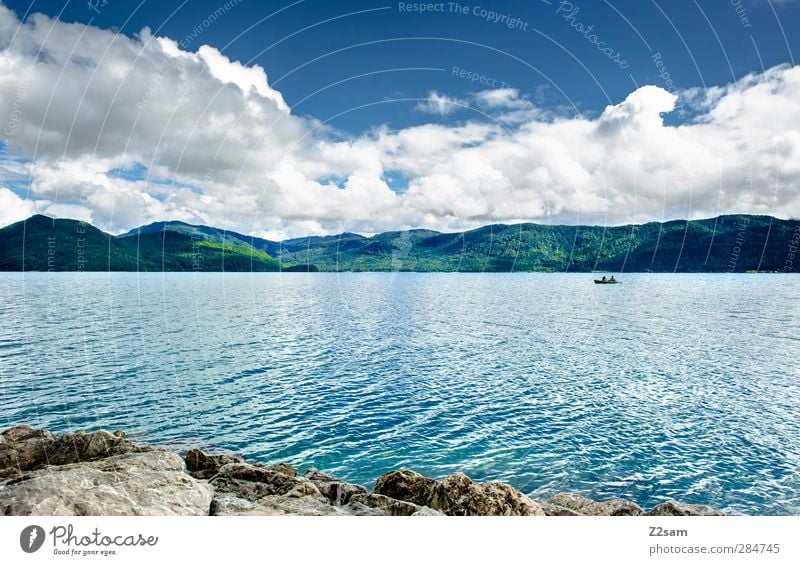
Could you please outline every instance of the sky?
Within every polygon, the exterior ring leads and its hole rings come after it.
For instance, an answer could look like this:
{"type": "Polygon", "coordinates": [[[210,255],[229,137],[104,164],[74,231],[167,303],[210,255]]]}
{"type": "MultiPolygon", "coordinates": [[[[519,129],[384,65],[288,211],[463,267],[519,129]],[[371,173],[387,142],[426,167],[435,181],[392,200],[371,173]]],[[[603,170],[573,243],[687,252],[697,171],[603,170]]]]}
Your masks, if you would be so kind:
{"type": "Polygon", "coordinates": [[[784,218],[800,217],[800,70],[794,59],[800,52],[800,0],[552,0],[418,3],[351,0],[33,1],[0,2],[0,226],[37,214],[82,219],[115,234],[158,220],[182,220],[277,239],[307,235],[419,228],[453,231],[494,223],[524,222],[613,225],[734,213],[768,214],[784,218]]]}

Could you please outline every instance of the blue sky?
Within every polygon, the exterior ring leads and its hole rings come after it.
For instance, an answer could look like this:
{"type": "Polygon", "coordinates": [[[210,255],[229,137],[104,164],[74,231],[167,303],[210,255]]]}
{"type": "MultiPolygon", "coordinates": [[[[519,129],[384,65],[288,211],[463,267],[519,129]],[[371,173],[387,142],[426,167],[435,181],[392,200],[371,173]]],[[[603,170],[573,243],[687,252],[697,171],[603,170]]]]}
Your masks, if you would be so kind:
{"type": "Polygon", "coordinates": [[[272,236],[421,227],[460,229],[494,221],[618,223],[741,212],[797,215],[799,177],[791,167],[797,145],[795,55],[800,50],[800,2],[785,0],[558,1],[552,0],[426,3],[362,1],[159,1],[6,1],[0,45],[9,62],[0,81],[2,121],[13,124],[0,141],[4,156],[0,195],[7,211],[2,223],[33,211],[86,218],[116,232],[153,219],[174,219],[222,225],[272,236]]]}
{"type": "MultiPolygon", "coordinates": [[[[190,51],[207,42],[235,60],[262,65],[291,107],[319,89],[350,77],[381,71],[334,86],[298,105],[296,111],[325,121],[343,112],[348,112],[329,123],[354,135],[381,122],[397,128],[431,119],[409,111],[413,101],[376,105],[357,110],[351,108],[388,99],[425,97],[431,89],[454,96],[481,89],[481,84],[453,75],[454,67],[513,86],[543,105],[575,105],[580,111],[597,113],[626,96],[634,84],[665,84],[651,56],[659,52],[677,88],[699,87],[726,84],[746,74],[793,60],[796,52],[800,57],[800,35],[794,32],[800,22],[800,2],[743,0],[739,9],[727,0],[676,0],[653,2],[645,0],[575,1],[568,4],[549,0],[443,3],[444,12],[417,14],[399,10],[402,2],[305,0],[300,2],[243,0],[203,29],[202,21],[221,7],[221,0],[125,2],[96,0],[97,11],[89,8],[86,1],[41,0],[6,2],[19,14],[38,11],[71,22],[83,22],[133,35],[146,26],[162,35],[186,42],[190,51]],[[595,33],[629,63],[627,70],[619,67],[570,25],[577,23],[594,26],[595,33]],[[483,8],[527,22],[526,31],[487,21],[475,8],[483,8]],[[469,8],[466,15],[450,9],[457,4],[469,8]],[[199,25],[203,30],[194,38],[190,35],[199,25]],[[570,5],[579,10],[572,21],[570,5]],[[423,68],[442,70],[388,70],[423,68]]],[[[444,121],[464,119],[464,115],[448,115],[444,121]]]]}

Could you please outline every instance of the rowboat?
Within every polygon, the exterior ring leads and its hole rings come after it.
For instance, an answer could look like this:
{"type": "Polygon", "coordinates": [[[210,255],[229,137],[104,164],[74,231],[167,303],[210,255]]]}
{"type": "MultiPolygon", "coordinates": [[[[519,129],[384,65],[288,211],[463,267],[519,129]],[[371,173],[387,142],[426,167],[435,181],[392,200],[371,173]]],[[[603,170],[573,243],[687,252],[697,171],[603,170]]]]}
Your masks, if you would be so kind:
{"type": "Polygon", "coordinates": [[[594,282],[596,284],[617,284],[621,283],[621,281],[613,280],[601,280],[595,279],[594,282]]]}

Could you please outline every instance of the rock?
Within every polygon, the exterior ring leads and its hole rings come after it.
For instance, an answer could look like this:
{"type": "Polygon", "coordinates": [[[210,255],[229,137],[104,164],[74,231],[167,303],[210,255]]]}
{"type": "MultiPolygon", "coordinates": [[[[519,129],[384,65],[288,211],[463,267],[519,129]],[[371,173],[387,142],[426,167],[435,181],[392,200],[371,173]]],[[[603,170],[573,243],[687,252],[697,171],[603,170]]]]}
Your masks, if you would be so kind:
{"type": "Polygon", "coordinates": [[[253,502],[263,497],[273,495],[276,490],[270,485],[252,481],[248,481],[215,476],[209,482],[216,493],[229,494],[236,497],[253,502]]]}
{"type": "Polygon", "coordinates": [[[400,470],[387,473],[377,479],[373,492],[391,498],[408,502],[421,506],[428,506],[435,488],[439,485],[437,481],[410,470],[400,470]]]}
{"type": "Polygon", "coordinates": [[[333,504],[338,506],[346,504],[350,500],[353,495],[365,493],[368,491],[362,486],[348,483],[325,474],[312,467],[304,472],[303,476],[312,482],[327,499],[333,504]]]}
{"type": "Polygon", "coordinates": [[[13,442],[29,439],[52,439],[53,437],[51,433],[43,429],[35,429],[26,425],[21,425],[6,430],[2,432],[2,436],[6,441],[13,442]]]}
{"type": "Polygon", "coordinates": [[[343,511],[344,511],[345,515],[356,516],[385,516],[384,511],[378,508],[371,507],[356,501],[351,500],[348,504],[340,507],[334,507],[343,511]]]}
{"type": "Polygon", "coordinates": [[[287,515],[310,516],[320,516],[339,515],[344,513],[330,504],[326,499],[322,499],[315,497],[305,497],[269,496],[260,500],[254,505],[253,509],[243,514],[246,515],[263,515],[270,516],[287,515]]]}
{"type": "Polygon", "coordinates": [[[508,484],[496,482],[477,484],[462,473],[456,473],[446,478],[436,486],[428,506],[449,515],[490,516],[544,516],[545,514],[541,506],[508,484]]]}
{"type": "Polygon", "coordinates": [[[225,465],[219,469],[218,475],[237,479],[269,483],[280,482],[291,485],[295,485],[299,478],[296,475],[296,469],[287,465],[268,465],[257,463],[234,462],[225,465]]]}
{"type": "Polygon", "coordinates": [[[104,430],[100,430],[89,433],[81,432],[65,434],[56,438],[53,444],[47,448],[48,465],[59,465],[91,461],[127,453],[145,452],[154,448],[134,444],[123,437],[116,436],[104,430]]]}
{"type": "Polygon", "coordinates": [[[111,456],[100,461],[69,464],[36,470],[0,486],[0,515],[102,515],[109,516],[132,515],[208,515],[213,492],[207,483],[195,480],[186,473],[183,461],[177,454],[165,450],[153,449],[145,452],[111,456]]]}
{"type": "Polygon", "coordinates": [[[298,475],[298,469],[286,463],[278,463],[274,464],[268,465],[266,467],[289,476],[294,477],[298,475]]]}
{"type": "Polygon", "coordinates": [[[341,516],[345,515],[362,516],[380,516],[384,515],[382,510],[370,507],[360,502],[352,501],[345,505],[339,506],[332,505],[328,499],[322,495],[312,483],[300,480],[297,486],[284,495],[272,495],[263,497],[255,501],[251,501],[228,494],[217,495],[211,503],[211,515],[264,515],[268,516],[287,515],[310,516],[341,516]]]}
{"type": "Polygon", "coordinates": [[[190,449],[184,458],[187,470],[194,478],[207,479],[217,474],[220,468],[229,463],[243,463],[242,459],[230,454],[209,455],[198,449],[190,449]]]}
{"type": "Polygon", "coordinates": [[[544,511],[540,505],[509,485],[495,482],[482,484],[476,483],[462,473],[457,473],[439,482],[409,470],[389,472],[379,478],[373,492],[387,497],[440,511],[448,515],[544,515],[544,511]]]}
{"type": "Polygon", "coordinates": [[[153,448],[136,445],[123,438],[104,431],[69,433],[56,437],[45,430],[37,430],[24,425],[6,430],[2,435],[5,440],[0,446],[0,478],[7,478],[48,465],[62,465],[87,461],[93,461],[107,457],[126,453],[147,451],[153,448]]]}
{"type": "Polygon", "coordinates": [[[372,508],[378,509],[382,511],[384,515],[391,516],[406,516],[437,515],[443,515],[443,514],[426,506],[422,506],[409,502],[394,499],[383,495],[372,493],[369,494],[363,493],[353,495],[350,499],[351,504],[357,503],[372,508]]]}
{"type": "Polygon", "coordinates": [[[548,501],[537,501],[540,505],[545,513],[546,516],[580,516],[583,515],[569,508],[554,504],[548,501]]]}
{"type": "MultiPolygon", "coordinates": [[[[547,501],[551,507],[554,506],[563,508],[575,512],[575,515],[590,516],[637,516],[643,514],[642,509],[636,504],[632,502],[619,499],[615,499],[604,501],[594,501],[576,493],[558,493],[547,501]]],[[[557,514],[560,515],[571,515],[569,514],[557,514]]]]}
{"type": "Polygon", "coordinates": [[[248,500],[229,494],[216,494],[212,500],[209,514],[214,516],[239,515],[249,512],[255,507],[254,503],[248,500]]]}
{"type": "Polygon", "coordinates": [[[721,516],[725,514],[707,506],[695,504],[688,504],[675,501],[668,501],[655,507],[646,514],[652,516],[721,516]]]}
{"type": "Polygon", "coordinates": [[[422,506],[415,512],[410,516],[444,516],[445,514],[426,506],[422,506]]]}
{"type": "Polygon", "coordinates": [[[267,496],[284,495],[297,488],[302,488],[306,495],[322,496],[318,488],[306,478],[287,474],[287,469],[295,470],[291,467],[285,466],[271,466],[259,464],[239,463],[228,463],[220,468],[210,482],[217,492],[227,493],[252,502],[267,496]]]}
{"type": "Polygon", "coordinates": [[[240,505],[238,507],[228,502],[226,506],[219,505],[215,507],[215,515],[251,515],[274,516],[288,515],[305,516],[380,516],[384,514],[379,510],[367,507],[357,503],[353,503],[343,506],[333,506],[325,498],[307,497],[269,496],[254,503],[248,509],[240,505]]]}
{"type": "Polygon", "coordinates": [[[54,436],[45,430],[35,430],[27,426],[19,426],[4,431],[2,436],[4,440],[0,445],[0,479],[12,477],[19,474],[42,466],[47,463],[47,451],[54,441],[54,436]]]}

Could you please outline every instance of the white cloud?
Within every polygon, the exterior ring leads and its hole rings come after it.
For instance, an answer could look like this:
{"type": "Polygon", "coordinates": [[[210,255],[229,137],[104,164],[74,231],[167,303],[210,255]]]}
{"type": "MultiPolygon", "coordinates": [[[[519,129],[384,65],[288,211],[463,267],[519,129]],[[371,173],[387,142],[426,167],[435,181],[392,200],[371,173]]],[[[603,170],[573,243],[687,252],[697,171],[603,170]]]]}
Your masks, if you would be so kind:
{"type": "Polygon", "coordinates": [[[21,199],[17,194],[6,188],[0,186],[0,226],[10,224],[25,219],[34,213],[35,207],[32,201],[21,199]]]}
{"type": "Polygon", "coordinates": [[[662,117],[674,107],[675,97],[658,86],[642,86],[595,118],[559,116],[537,107],[517,90],[507,88],[473,93],[460,100],[433,91],[419,109],[443,116],[464,105],[473,107],[459,124],[429,124],[392,131],[383,126],[358,137],[334,138],[313,119],[294,116],[262,67],[239,64],[207,45],[188,53],[169,38],[154,38],[146,28],[136,38],[35,15],[22,24],[0,3],[0,121],[8,152],[0,161],[0,173],[9,181],[29,177],[31,200],[24,200],[6,188],[0,189],[0,222],[7,223],[37,210],[86,219],[115,233],[158,219],[177,219],[281,237],[347,231],[372,232],[409,227],[464,229],[491,222],[533,221],[614,223],[744,211],[797,217],[800,201],[800,67],[779,66],[706,91],[688,90],[679,94],[692,103],[696,121],[679,126],[665,125],[662,117]],[[109,175],[107,171],[140,163],[148,178],[109,175]],[[408,187],[399,194],[390,189],[388,177],[406,178],[408,187]]]}
{"type": "Polygon", "coordinates": [[[480,91],[472,94],[472,99],[475,105],[481,110],[492,116],[498,122],[507,126],[513,126],[531,121],[556,118],[556,112],[543,110],[537,107],[524,95],[514,88],[500,88],[480,91]]]}
{"type": "Polygon", "coordinates": [[[208,65],[208,69],[213,76],[223,82],[235,84],[241,88],[244,93],[249,93],[252,88],[261,96],[274,102],[279,109],[288,112],[289,109],[280,93],[274,90],[268,85],[267,76],[263,68],[257,65],[247,67],[238,62],[232,62],[217,50],[204,44],[198,51],[198,55],[208,65]]]}
{"type": "Polygon", "coordinates": [[[500,88],[496,89],[491,89],[478,92],[473,95],[476,102],[480,105],[491,109],[498,108],[516,110],[528,109],[532,107],[532,103],[523,96],[521,96],[518,90],[514,88],[500,88]]]}
{"type": "Polygon", "coordinates": [[[441,94],[435,91],[430,91],[427,99],[417,104],[416,109],[423,112],[444,116],[467,106],[467,102],[460,99],[441,94]]]}

